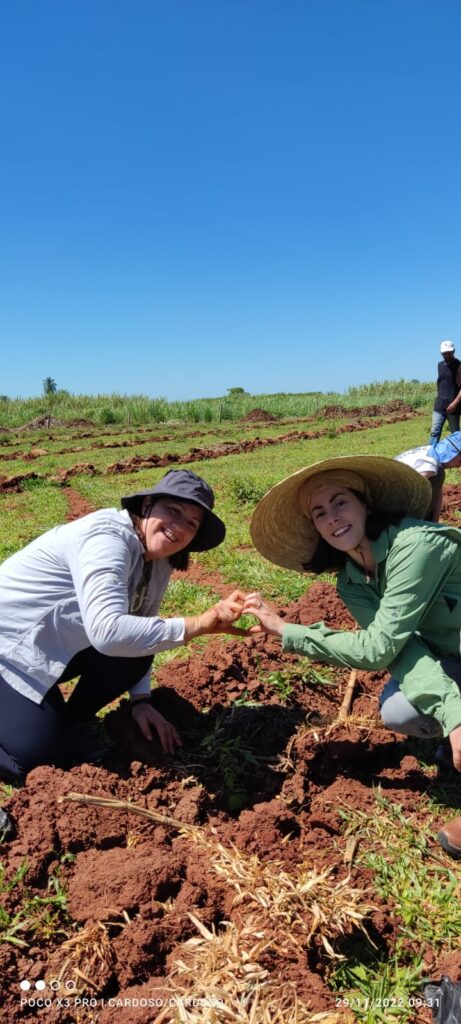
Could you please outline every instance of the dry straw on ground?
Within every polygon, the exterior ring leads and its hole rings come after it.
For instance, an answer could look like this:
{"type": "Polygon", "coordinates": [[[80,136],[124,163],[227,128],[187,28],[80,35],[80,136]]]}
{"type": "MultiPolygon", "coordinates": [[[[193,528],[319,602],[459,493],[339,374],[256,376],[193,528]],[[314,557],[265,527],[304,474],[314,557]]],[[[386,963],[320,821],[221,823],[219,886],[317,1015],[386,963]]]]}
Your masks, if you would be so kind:
{"type": "MultiPolygon", "coordinates": [[[[208,929],[195,915],[189,914],[199,934],[182,946],[173,968],[165,982],[177,1004],[163,1010],[156,1024],[215,1024],[226,1021],[235,1024],[340,1024],[336,1013],[314,1014],[311,1008],[297,998],[295,986],[291,983],[276,986],[262,962],[267,954],[286,956],[288,943],[295,954],[303,955],[315,937],[329,957],[337,957],[333,945],[338,938],[356,928],[364,929],[364,919],[371,908],[365,901],[365,894],[351,886],[349,877],[334,883],[331,870],[318,871],[314,866],[300,863],[294,866],[290,874],[277,862],[262,863],[258,857],[245,855],[236,848],[219,843],[214,833],[128,802],[69,793],[62,801],[73,801],[131,811],[186,834],[206,854],[211,869],[235,891],[234,905],[243,924],[225,921],[218,931],[208,929]],[[204,998],[191,1000],[191,992],[197,995],[197,978],[204,998]]],[[[100,957],[108,968],[108,950],[101,931],[98,935],[100,957]]],[[[74,972],[82,977],[88,973],[80,961],[77,968],[74,954],[74,972]]],[[[71,940],[73,950],[82,949],[83,935],[78,945],[78,936],[71,940]]],[[[90,958],[91,964],[98,947],[92,939],[90,958]]],[[[71,948],[67,942],[62,951],[71,948]]]]}
{"type": "Polygon", "coordinates": [[[258,929],[257,916],[250,916],[240,931],[229,921],[218,932],[206,928],[194,915],[188,914],[200,935],[185,942],[168,980],[177,1006],[165,1008],[157,1019],[156,1024],[219,1024],[224,1021],[230,1024],[341,1024],[347,1024],[352,1018],[332,1012],[315,1013],[297,996],[295,983],[290,982],[282,984],[272,981],[268,971],[258,962],[258,958],[270,948],[271,944],[258,929]],[[205,997],[197,996],[197,978],[205,997]]]}

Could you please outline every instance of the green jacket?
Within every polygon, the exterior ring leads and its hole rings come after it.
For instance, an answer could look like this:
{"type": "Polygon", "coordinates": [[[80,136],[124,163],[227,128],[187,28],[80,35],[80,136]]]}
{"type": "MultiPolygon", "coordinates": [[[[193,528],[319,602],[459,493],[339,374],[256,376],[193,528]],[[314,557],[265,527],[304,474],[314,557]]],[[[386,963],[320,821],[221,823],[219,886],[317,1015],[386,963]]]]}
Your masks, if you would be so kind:
{"type": "Polygon", "coordinates": [[[335,665],[368,670],[389,669],[408,699],[419,711],[436,717],[446,736],[461,723],[461,695],[458,686],[443,670],[440,661],[442,657],[460,658],[461,624],[461,529],[406,518],[384,530],[372,545],[376,571],[374,578],[366,577],[355,562],[348,560],[338,575],[337,592],[362,629],[354,632],[331,630],[322,622],[310,626],[288,625],[283,629],[282,646],[284,651],[296,652],[335,665]]]}

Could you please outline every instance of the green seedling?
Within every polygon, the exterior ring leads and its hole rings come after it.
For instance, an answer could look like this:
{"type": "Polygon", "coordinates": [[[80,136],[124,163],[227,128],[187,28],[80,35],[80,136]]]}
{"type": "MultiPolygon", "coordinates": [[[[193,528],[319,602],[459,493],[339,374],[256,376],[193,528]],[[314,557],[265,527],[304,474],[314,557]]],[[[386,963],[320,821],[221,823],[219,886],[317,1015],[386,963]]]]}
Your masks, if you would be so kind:
{"type": "Polygon", "coordinates": [[[271,673],[266,678],[267,684],[272,687],[279,697],[284,701],[288,700],[293,692],[294,688],[288,677],[284,672],[279,670],[271,673]]]}
{"type": "Polygon", "coordinates": [[[60,935],[67,938],[71,921],[67,913],[67,896],[59,876],[59,869],[49,878],[46,896],[39,896],[25,889],[20,909],[15,914],[9,913],[7,895],[24,882],[28,869],[27,861],[23,861],[11,879],[6,880],[4,863],[0,863],[0,898],[3,893],[6,899],[0,906],[0,941],[24,948],[28,947],[32,938],[36,941],[46,941],[60,935]]]}
{"type": "Polygon", "coordinates": [[[240,697],[236,698],[232,702],[231,700],[231,705],[237,707],[249,707],[258,706],[258,702],[251,699],[249,692],[246,688],[242,693],[240,697]]]}
{"type": "Polygon", "coordinates": [[[255,767],[260,763],[249,748],[243,745],[240,737],[226,737],[225,728],[217,721],[212,732],[202,739],[200,743],[200,749],[206,752],[211,762],[210,767],[215,770],[222,779],[222,790],[227,808],[231,811],[239,810],[246,804],[248,797],[248,791],[246,784],[249,775],[253,775],[255,767]]]}

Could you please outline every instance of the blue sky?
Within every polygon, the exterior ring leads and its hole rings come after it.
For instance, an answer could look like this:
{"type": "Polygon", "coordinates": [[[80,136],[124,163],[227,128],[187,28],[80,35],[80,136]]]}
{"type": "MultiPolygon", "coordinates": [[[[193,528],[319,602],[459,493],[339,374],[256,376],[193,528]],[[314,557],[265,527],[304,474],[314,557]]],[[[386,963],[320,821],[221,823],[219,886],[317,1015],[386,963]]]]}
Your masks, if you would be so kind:
{"type": "Polygon", "coordinates": [[[229,387],[240,386],[251,392],[338,390],[377,379],[434,379],[440,339],[452,338],[461,353],[461,63],[459,59],[461,4],[456,0],[83,0],[0,0],[0,336],[3,355],[0,392],[11,397],[40,394],[45,375],[74,393],[139,393],[181,399],[224,394],[229,387]]]}

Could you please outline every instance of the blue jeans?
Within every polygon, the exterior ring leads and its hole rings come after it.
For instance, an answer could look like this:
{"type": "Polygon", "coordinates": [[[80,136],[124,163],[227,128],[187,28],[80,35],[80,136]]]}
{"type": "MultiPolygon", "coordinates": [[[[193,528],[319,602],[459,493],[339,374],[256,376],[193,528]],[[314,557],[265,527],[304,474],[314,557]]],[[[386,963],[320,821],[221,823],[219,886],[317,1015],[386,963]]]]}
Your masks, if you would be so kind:
{"type": "MultiPolygon", "coordinates": [[[[443,734],[441,725],[434,716],[420,713],[410,702],[401,691],[397,680],[392,678],[384,687],[380,696],[380,711],[384,726],[396,733],[423,738],[441,738],[443,734]]],[[[458,685],[461,690],[461,659],[442,659],[441,663],[444,670],[458,685]]]]}
{"type": "Polygon", "coordinates": [[[450,433],[452,433],[460,430],[460,413],[454,413],[435,411],[434,409],[432,417],[431,431],[428,444],[433,445],[439,442],[446,419],[448,422],[450,433]]]}

